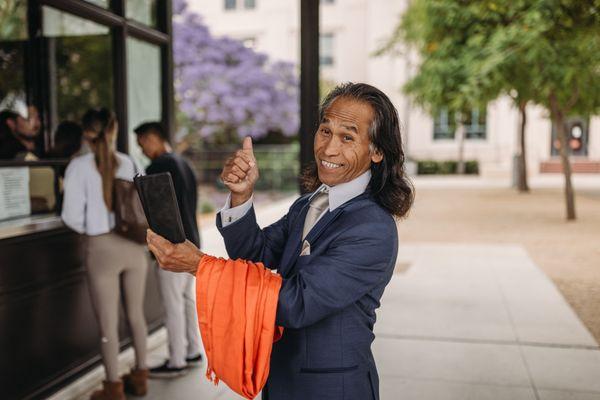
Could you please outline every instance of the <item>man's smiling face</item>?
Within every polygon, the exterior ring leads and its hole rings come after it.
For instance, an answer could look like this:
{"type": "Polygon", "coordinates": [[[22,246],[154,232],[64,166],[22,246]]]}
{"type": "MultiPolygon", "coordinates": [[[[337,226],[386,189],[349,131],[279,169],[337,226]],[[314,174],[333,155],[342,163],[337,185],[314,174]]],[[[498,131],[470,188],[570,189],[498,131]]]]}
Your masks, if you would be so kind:
{"type": "Polygon", "coordinates": [[[315,135],[314,144],[314,154],[318,169],[318,176],[320,181],[329,186],[334,186],[338,184],[351,181],[368,170],[372,161],[378,164],[383,158],[379,152],[370,150],[369,128],[374,116],[373,108],[367,103],[344,97],[339,97],[325,110],[323,118],[315,135]]]}

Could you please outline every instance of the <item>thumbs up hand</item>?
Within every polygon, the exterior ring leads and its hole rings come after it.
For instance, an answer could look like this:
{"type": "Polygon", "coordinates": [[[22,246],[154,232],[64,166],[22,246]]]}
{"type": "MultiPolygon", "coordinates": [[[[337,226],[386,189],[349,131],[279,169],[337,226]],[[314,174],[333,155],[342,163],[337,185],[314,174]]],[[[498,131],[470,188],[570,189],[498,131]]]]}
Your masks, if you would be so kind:
{"type": "Polygon", "coordinates": [[[235,153],[227,160],[221,175],[221,179],[231,192],[231,208],[243,203],[249,199],[252,195],[255,184],[259,177],[259,172],[256,160],[254,156],[251,136],[244,139],[243,148],[235,153]]]}

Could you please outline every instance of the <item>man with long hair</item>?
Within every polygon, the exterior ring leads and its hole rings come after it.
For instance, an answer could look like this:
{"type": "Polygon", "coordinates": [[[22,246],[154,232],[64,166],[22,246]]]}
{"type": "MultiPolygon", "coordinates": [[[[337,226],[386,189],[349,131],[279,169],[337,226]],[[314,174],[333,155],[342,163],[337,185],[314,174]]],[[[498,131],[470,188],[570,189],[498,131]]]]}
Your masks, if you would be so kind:
{"type": "MultiPolygon", "coordinates": [[[[379,399],[378,373],[371,350],[376,309],[394,270],[398,246],[396,220],[406,215],[412,204],[414,191],[404,172],[404,155],[397,112],[387,96],[371,85],[347,83],[337,87],[325,98],[320,111],[320,122],[314,138],[314,165],[303,174],[303,180],[309,193],[300,197],[280,220],[262,230],[257,224],[252,204],[253,192],[259,173],[250,138],[244,140],[243,147],[226,162],[221,178],[231,192],[226,204],[217,217],[217,225],[224,239],[229,256],[262,263],[282,275],[282,284],[278,297],[275,323],[285,329],[282,338],[273,344],[269,376],[263,391],[263,399],[274,400],[339,399],[354,400],[379,399]]],[[[148,244],[163,268],[174,271],[195,273],[204,254],[187,243],[175,245],[151,233],[148,244]]]]}

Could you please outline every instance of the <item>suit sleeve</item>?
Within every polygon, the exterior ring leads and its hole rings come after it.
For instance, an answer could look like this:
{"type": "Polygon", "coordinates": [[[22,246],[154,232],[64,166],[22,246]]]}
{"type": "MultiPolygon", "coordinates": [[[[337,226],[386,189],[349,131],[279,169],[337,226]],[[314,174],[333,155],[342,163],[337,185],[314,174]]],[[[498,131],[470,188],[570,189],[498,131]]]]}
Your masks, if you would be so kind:
{"type": "Polygon", "coordinates": [[[356,224],[341,233],[334,241],[324,254],[316,256],[301,256],[297,263],[303,263],[298,273],[283,282],[279,295],[276,323],[286,328],[299,329],[309,326],[351,305],[379,285],[388,281],[393,271],[397,250],[397,232],[395,223],[382,221],[356,224]]]}
{"type": "Polygon", "coordinates": [[[271,269],[277,269],[287,240],[289,228],[288,223],[288,216],[286,215],[276,222],[262,230],[257,223],[253,205],[244,216],[223,228],[220,214],[217,215],[217,226],[224,240],[229,257],[233,259],[241,258],[255,262],[261,262],[267,267],[271,269]]]}

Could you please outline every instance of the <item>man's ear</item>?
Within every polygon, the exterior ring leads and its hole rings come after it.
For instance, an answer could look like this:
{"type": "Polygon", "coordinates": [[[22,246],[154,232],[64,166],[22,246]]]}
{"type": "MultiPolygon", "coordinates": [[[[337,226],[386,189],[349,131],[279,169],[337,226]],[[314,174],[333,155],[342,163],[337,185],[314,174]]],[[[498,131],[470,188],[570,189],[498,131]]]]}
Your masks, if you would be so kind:
{"type": "Polygon", "coordinates": [[[383,159],[383,155],[381,151],[377,149],[375,149],[375,150],[371,152],[371,161],[375,163],[380,163],[383,159]]]}

